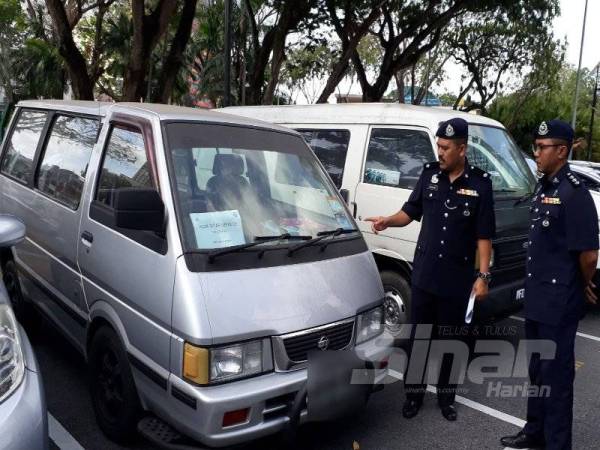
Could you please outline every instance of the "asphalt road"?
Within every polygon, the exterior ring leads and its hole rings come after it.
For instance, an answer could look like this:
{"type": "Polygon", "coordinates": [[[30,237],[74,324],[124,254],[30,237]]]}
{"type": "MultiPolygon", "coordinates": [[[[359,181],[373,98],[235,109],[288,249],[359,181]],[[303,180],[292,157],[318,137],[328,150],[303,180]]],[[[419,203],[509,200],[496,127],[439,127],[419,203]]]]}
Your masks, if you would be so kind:
{"type": "MultiPolygon", "coordinates": [[[[417,417],[407,420],[402,418],[401,411],[404,396],[402,382],[388,384],[384,390],[373,395],[366,410],[352,418],[325,424],[308,424],[302,427],[297,440],[299,449],[405,449],[502,449],[498,439],[503,435],[517,433],[526,414],[526,398],[519,396],[501,397],[490,393],[489,379],[481,385],[466,382],[457,400],[458,420],[452,424],[441,417],[434,395],[428,394],[423,408],[417,417]]],[[[39,330],[28,330],[40,365],[45,385],[49,413],[60,429],[51,430],[51,437],[59,443],[52,443],[53,448],[78,448],[105,450],[123,448],[107,440],[96,425],[89,397],[83,360],[72,346],[46,322],[39,330]]],[[[574,422],[574,449],[596,449],[600,440],[600,400],[598,384],[600,369],[600,311],[590,311],[580,325],[576,345],[577,373],[575,387],[574,422]]],[[[489,339],[504,339],[516,345],[523,336],[523,322],[517,318],[509,318],[482,332],[489,339]]],[[[273,437],[235,448],[240,450],[278,449],[283,447],[281,441],[273,437]]],[[[152,449],[150,444],[138,438],[129,449],[152,449]]],[[[501,380],[510,385],[522,385],[526,378],[501,380]]]]}

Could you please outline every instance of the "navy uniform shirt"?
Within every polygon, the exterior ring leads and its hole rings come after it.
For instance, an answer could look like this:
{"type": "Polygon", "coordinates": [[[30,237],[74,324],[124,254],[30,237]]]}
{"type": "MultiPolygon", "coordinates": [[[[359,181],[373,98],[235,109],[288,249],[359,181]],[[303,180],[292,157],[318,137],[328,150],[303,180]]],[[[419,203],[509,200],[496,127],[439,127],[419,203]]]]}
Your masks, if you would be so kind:
{"type": "Polygon", "coordinates": [[[579,255],[581,251],[599,249],[599,232],[597,212],[590,193],[577,176],[571,172],[569,167],[566,163],[551,180],[546,176],[541,178],[536,187],[531,207],[525,300],[525,318],[551,325],[557,325],[578,321],[582,316],[585,302],[584,285],[579,263],[579,255]]]}
{"type": "Polygon", "coordinates": [[[467,160],[463,174],[451,183],[448,174],[441,171],[437,162],[427,163],[408,201],[403,205],[402,210],[414,220],[423,221],[416,248],[413,266],[412,283],[419,288],[437,295],[467,300],[474,281],[475,271],[474,264],[478,239],[492,239],[495,233],[495,221],[492,184],[488,173],[470,165],[467,160]]]}

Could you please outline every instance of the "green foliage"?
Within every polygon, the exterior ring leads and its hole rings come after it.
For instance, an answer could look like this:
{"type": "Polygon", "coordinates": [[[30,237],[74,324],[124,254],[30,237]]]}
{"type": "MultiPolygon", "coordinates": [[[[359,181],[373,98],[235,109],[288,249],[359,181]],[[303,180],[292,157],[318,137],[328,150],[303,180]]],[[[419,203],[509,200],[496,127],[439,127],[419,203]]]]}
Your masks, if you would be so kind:
{"type": "MultiPolygon", "coordinates": [[[[498,97],[491,106],[489,110],[489,116],[505,124],[521,148],[530,151],[535,129],[542,121],[556,118],[571,122],[573,101],[575,90],[576,70],[568,66],[564,66],[558,73],[555,79],[547,84],[539,87],[527,94],[521,90],[511,94],[498,97]]],[[[595,74],[584,69],[581,76],[580,93],[577,109],[576,138],[588,138],[595,74]]],[[[592,141],[593,161],[600,161],[600,120],[596,117],[592,141]]],[[[586,159],[587,151],[582,154],[575,153],[576,159],[586,159]]]]}

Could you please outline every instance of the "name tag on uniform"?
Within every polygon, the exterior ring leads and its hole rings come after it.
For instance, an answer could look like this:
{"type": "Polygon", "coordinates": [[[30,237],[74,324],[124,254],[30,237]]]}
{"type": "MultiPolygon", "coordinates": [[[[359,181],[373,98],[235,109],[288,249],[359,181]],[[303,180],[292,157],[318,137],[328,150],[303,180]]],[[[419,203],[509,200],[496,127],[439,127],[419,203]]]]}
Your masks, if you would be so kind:
{"type": "Polygon", "coordinates": [[[557,205],[561,204],[561,202],[560,198],[556,197],[544,197],[541,202],[543,204],[550,204],[557,205]]]}
{"type": "Polygon", "coordinates": [[[457,194],[470,196],[477,197],[479,196],[478,192],[474,190],[466,189],[459,189],[458,191],[457,189],[457,194]]]}

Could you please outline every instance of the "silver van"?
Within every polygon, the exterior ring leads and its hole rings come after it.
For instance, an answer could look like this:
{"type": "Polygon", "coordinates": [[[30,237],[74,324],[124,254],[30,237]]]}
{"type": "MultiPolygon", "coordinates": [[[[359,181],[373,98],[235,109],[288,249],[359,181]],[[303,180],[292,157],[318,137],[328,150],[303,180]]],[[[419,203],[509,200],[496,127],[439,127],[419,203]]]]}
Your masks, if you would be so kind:
{"type": "Polygon", "coordinates": [[[206,445],[223,446],[253,439],[311,420],[311,408],[333,392],[351,405],[358,391],[350,388],[341,393],[330,387],[351,384],[346,380],[332,380],[323,369],[323,354],[336,358],[352,353],[360,363],[342,358],[349,369],[364,368],[376,380],[385,374],[390,341],[384,332],[382,300],[384,293],[373,258],[330,178],[298,133],[289,129],[229,115],[164,105],[50,101],[27,101],[19,103],[3,145],[0,166],[0,211],[24,218],[28,238],[2,259],[2,268],[17,277],[25,298],[46,315],[85,356],[89,368],[92,400],[98,423],[108,437],[125,442],[136,427],[155,440],[165,425],[206,445]],[[153,419],[138,422],[144,411],[153,419]],[[315,383],[306,381],[313,369],[315,383]],[[354,352],[319,351],[347,349],[354,352]]]}

